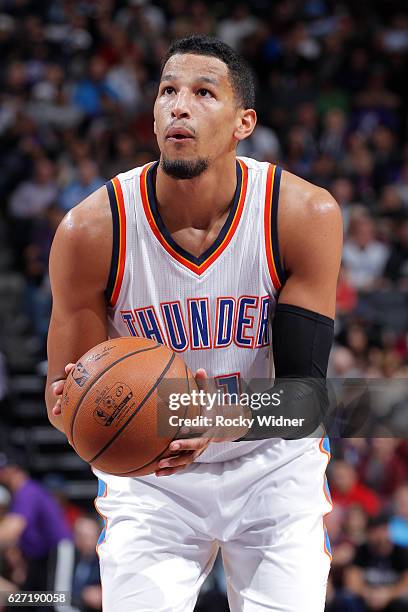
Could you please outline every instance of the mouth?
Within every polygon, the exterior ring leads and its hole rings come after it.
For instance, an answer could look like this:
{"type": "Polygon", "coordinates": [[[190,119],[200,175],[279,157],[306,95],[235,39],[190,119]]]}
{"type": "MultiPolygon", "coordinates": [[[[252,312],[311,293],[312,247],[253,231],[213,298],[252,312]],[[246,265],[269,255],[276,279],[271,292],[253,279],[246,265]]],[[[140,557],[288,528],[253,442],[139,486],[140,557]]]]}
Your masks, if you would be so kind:
{"type": "Polygon", "coordinates": [[[174,127],[169,129],[166,135],[166,140],[174,142],[185,142],[194,140],[194,135],[188,130],[184,128],[180,127],[174,127]]]}

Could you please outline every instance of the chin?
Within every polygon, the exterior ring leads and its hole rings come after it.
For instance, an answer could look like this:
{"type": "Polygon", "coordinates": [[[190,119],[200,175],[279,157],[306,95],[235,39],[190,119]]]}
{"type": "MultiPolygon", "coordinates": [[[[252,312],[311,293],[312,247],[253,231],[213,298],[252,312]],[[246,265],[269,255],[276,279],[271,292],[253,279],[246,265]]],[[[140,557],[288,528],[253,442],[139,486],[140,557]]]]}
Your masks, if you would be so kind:
{"type": "Polygon", "coordinates": [[[195,178],[199,176],[208,169],[209,163],[208,158],[196,157],[192,158],[178,157],[174,157],[170,158],[162,155],[161,167],[165,174],[175,179],[182,180],[186,180],[195,178]]]}

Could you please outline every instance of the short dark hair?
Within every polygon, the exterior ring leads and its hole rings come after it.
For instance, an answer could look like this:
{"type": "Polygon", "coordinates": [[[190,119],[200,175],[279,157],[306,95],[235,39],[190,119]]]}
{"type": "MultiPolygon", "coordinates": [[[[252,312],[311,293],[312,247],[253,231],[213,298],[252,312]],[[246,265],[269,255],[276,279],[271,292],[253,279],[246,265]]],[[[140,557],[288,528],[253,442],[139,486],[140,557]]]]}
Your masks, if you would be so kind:
{"type": "Polygon", "coordinates": [[[255,90],[254,77],[251,69],[247,62],[234,50],[229,46],[220,40],[209,36],[193,34],[187,37],[173,41],[168,50],[161,67],[160,76],[162,75],[165,64],[173,55],[180,54],[192,54],[216,57],[220,60],[225,63],[228,69],[232,86],[238,102],[245,109],[255,107],[255,90]]]}

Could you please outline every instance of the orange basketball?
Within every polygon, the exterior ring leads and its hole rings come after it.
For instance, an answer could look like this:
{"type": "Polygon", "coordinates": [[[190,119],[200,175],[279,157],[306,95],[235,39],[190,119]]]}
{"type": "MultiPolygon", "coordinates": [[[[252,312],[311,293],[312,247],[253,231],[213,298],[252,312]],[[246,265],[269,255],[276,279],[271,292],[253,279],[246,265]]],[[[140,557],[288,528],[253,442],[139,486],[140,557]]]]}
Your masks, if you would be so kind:
{"type": "Polygon", "coordinates": [[[62,395],[62,415],[65,431],[69,441],[80,457],[96,468],[120,476],[130,476],[147,474],[155,471],[158,461],[169,454],[168,445],[178,435],[180,427],[168,427],[169,416],[176,414],[183,418],[188,411],[188,418],[200,415],[200,407],[188,406],[170,412],[168,402],[170,393],[188,393],[197,387],[193,376],[182,359],[166,346],[145,338],[123,337],[106,341],[96,346],[80,358],[67,378],[62,395]]]}

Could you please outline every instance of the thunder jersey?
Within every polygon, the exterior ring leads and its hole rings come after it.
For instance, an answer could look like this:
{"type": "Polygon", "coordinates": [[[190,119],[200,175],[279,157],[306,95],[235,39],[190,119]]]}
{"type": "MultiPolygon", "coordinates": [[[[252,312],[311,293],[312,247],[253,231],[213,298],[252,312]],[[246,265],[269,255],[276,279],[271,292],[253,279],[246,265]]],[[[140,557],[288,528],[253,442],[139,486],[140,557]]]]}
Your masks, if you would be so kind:
{"type": "MultiPolygon", "coordinates": [[[[273,165],[243,157],[236,160],[237,184],[230,212],[217,238],[210,248],[199,257],[192,256],[175,242],[162,221],[155,197],[155,173],[158,161],[116,176],[107,185],[113,221],[113,255],[107,291],[109,331],[110,338],[129,335],[148,338],[167,345],[183,358],[193,373],[203,367],[223,392],[239,393],[240,383],[258,379],[272,379],[271,323],[278,293],[283,281],[277,242],[277,218],[281,169],[273,165]]],[[[222,461],[246,454],[263,444],[273,444],[274,440],[262,441],[212,443],[197,460],[203,462],[222,461]]]]}

